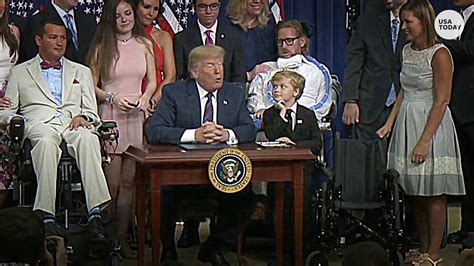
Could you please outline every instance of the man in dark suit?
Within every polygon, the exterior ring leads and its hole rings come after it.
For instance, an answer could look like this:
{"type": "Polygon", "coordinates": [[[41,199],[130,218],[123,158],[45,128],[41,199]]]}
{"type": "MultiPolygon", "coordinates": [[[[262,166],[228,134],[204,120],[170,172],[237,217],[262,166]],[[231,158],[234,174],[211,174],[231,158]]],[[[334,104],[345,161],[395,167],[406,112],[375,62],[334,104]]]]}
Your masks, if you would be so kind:
{"type": "Polygon", "coordinates": [[[348,45],[346,49],[346,62],[342,95],[342,99],[345,104],[343,115],[343,122],[348,125],[354,125],[357,137],[361,139],[379,139],[375,133],[385,122],[389,115],[392,106],[396,98],[396,92],[400,87],[399,74],[401,69],[400,58],[401,49],[406,41],[404,32],[402,31],[399,16],[399,10],[406,0],[384,0],[386,10],[376,15],[372,14],[365,14],[358,18],[348,45]]]}
{"type": "Polygon", "coordinates": [[[43,10],[28,19],[24,31],[22,31],[22,37],[20,51],[20,57],[19,62],[23,62],[32,58],[39,52],[34,40],[39,26],[44,19],[55,19],[63,21],[63,23],[67,30],[67,44],[65,57],[77,63],[85,64],[87,54],[96,30],[97,25],[93,16],[89,16],[75,9],[78,4],[78,0],[54,0],[50,3],[45,5],[43,10]]]}
{"type": "Polygon", "coordinates": [[[453,84],[450,105],[453,115],[458,136],[459,144],[461,151],[462,165],[466,190],[466,194],[462,202],[461,213],[462,222],[460,231],[450,234],[448,240],[454,243],[458,243],[462,240],[467,237],[469,232],[474,232],[474,166],[472,163],[474,159],[474,108],[472,107],[474,96],[474,57],[474,15],[471,14],[474,10],[474,0],[453,0],[453,3],[463,9],[463,16],[466,23],[464,29],[460,38],[456,40],[443,40],[443,42],[449,49],[453,57],[454,63],[453,84]]]}
{"type": "MultiPolygon", "coordinates": [[[[164,86],[162,98],[146,129],[149,144],[168,143],[172,144],[187,143],[221,143],[234,144],[255,141],[256,129],[245,106],[245,99],[243,91],[234,85],[224,82],[224,72],[223,63],[225,51],[220,46],[198,46],[190,52],[188,67],[192,79],[188,79],[164,86]]],[[[253,194],[249,186],[239,193],[229,194],[221,193],[207,187],[202,194],[210,193],[217,197],[217,201],[220,206],[233,206],[231,207],[217,207],[217,222],[213,225],[210,236],[202,245],[198,255],[198,260],[215,265],[229,265],[225,259],[220,249],[223,245],[231,245],[236,241],[240,226],[247,221],[254,207],[253,194]]],[[[163,248],[162,261],[177,261],[177,255],[174,245],[174,227],[172,211],[177,209],[170,205],[174,202],[168,196],[164,196],[162,241],[163,248]]]]}
{"type": "Polygon", "coordinates": [[[246,81],[246,74],[244,57],[239,34],[221,23],[218,23],[217,19],[219,12],[220,4],[220,0],[194,0],[194,8],[198,17],[197,22],[191,25],[185,30],[177,34],[174,39],[174,51],[176,66],[176,74],[177,80],[184,79],[188,77],[187,61],[189,52],[194,48],[201,45],[205,45],[214,44],[225,48],[224,69],[225,69],[224,80],[227,82],[241,83],[242,88],[246,81]]]}

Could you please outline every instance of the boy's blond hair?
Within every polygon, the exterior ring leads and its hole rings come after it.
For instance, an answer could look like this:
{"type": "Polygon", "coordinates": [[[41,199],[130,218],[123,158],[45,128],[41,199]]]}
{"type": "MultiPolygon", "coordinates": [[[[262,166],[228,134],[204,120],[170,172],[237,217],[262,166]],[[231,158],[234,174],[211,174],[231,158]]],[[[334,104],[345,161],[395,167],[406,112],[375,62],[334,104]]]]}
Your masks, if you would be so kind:
{"type": "Polygon", "coordinates": [[[284,77],[285,78],[289,80],[291,85],[294,89],[298,89],[299,91],[298,95],[296,96],[296,100],[300,99],[303,93],[303,92],[305,85],[305,78],[301,75],[299,73],[292,71],[285,70],[275,73],[270,82],[271,82],[272,86],[275,86],[275,82],[281,81],[284,77]]]}

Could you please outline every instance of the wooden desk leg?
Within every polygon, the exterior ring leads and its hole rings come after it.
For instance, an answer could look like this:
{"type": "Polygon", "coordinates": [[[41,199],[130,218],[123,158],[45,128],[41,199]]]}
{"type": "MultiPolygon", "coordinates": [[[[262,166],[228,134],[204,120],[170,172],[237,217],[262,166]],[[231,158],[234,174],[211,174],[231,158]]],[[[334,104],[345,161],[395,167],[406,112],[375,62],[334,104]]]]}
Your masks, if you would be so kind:
{"type": "Polygon", "coordinates": [[[284,198],[284,182],[277,182],[275,186],[275,211],[276,215],[275,220],[276,244],[276,266],[283,266],[283,220],[284,198]]]}
{"type": "Polygon", "coordinates": [[[136,177],[135,176],[136,190],[136,210],[137,214],[138,238],[138,266],[145,266],[145,238],[146,204],[146,185],[145,176],[141,168],[142,166],[137,164],[136,177]]]}
{"type": "Polygon", "coordinates": [[[295,238],[294,236],[295,256],[295,265],[303,265],[303,242],[302,240],[303,232],[303,176],[303,163],[301,162],[293,165],[293,177],[294,211],[294,230],[295,238]]]}
{"type": "Polygon", "coordinates": [[[160,235],[161,223],[161,190],[160,175],[159,170],[153,170],[151,177],[151,197],[152,205],[151,203],[152,211],[152,265],[156,266],[160,266],[160,247],[161,239],[160,235]]]}

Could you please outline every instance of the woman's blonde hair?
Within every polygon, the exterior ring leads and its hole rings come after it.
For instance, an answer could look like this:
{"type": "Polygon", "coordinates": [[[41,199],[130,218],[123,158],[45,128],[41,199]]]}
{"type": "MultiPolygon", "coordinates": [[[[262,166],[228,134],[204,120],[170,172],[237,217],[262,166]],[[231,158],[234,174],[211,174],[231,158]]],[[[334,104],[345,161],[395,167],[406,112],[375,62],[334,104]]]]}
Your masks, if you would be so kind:
{"type": "MultiPolygon", "coordinates": [[[[240,26],[244,31],[248,31],[248,26],[246,22],[249,17],[247,10],[247,0],[230,0],[227,6],[227,14],[233,23],[240,26]]],[[[262,28],[266,26],[269,20],[269,16],[270,12],[268,2],[267,0],[262,1],[263,6],[262,11],[257,18],[257,27],[262,28]]]]}

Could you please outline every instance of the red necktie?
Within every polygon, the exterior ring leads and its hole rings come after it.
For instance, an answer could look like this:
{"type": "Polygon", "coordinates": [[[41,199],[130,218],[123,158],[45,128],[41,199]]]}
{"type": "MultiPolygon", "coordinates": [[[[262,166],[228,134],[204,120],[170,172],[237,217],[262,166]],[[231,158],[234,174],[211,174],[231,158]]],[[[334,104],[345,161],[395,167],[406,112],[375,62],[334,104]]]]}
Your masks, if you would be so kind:
{"type": "Polygon", "coordinates": [[[61,69],[61,64],[58,60],[58,62],[53,62],[53,63],[45,61],[44,61],[40,63],[41,69],[45,70],[46,69],[53,68],[59,70],[61,69]]]}
{"type": "Polygon", "coordinates": [[[205,45],[214,45],[214,42],[211,36],[211,32],[213,31],[209,30],[206,30],[208,31],[205,31],[206,36],[205,41],[205,45]]]}

